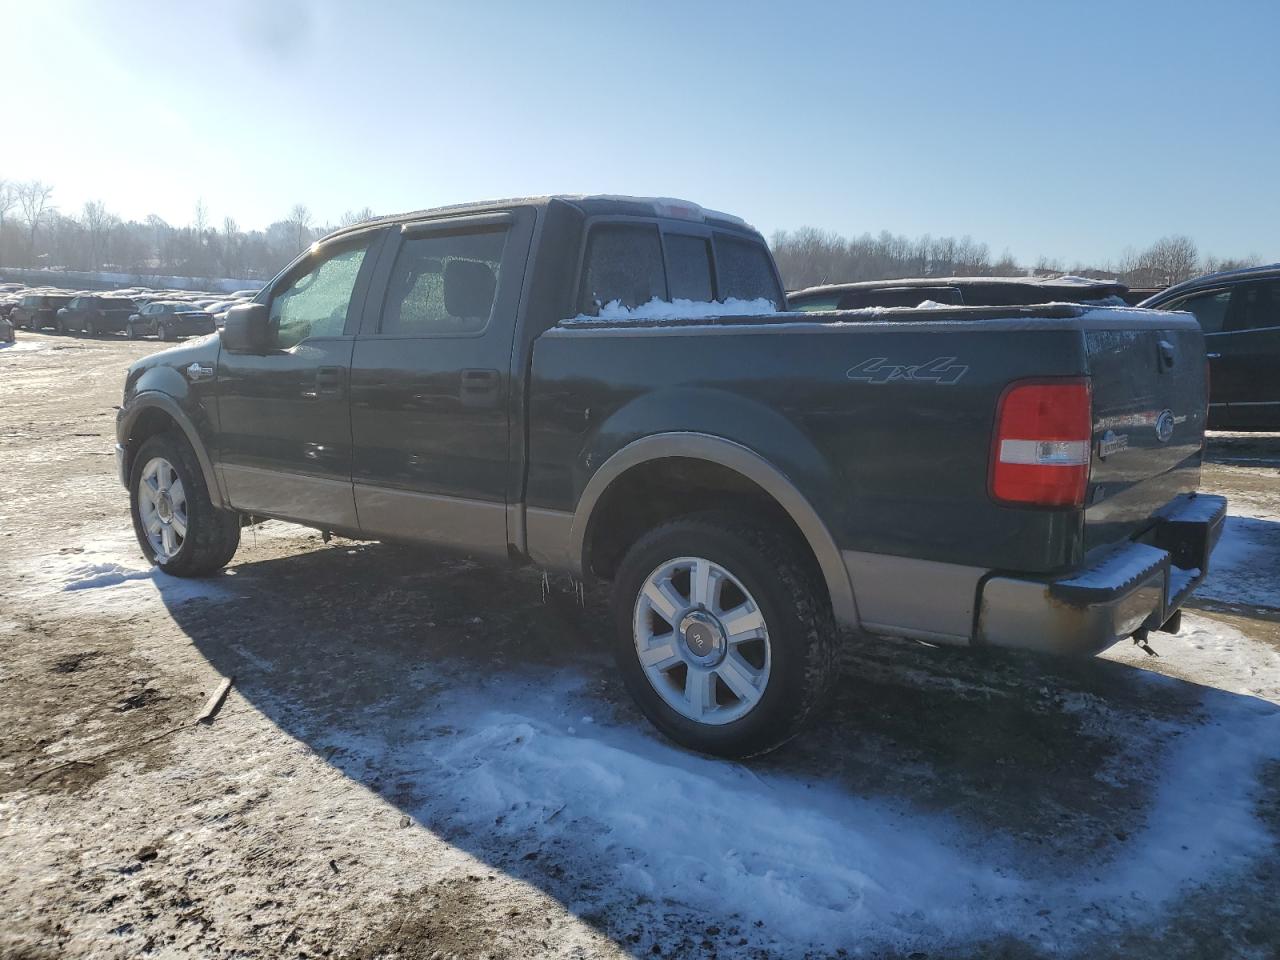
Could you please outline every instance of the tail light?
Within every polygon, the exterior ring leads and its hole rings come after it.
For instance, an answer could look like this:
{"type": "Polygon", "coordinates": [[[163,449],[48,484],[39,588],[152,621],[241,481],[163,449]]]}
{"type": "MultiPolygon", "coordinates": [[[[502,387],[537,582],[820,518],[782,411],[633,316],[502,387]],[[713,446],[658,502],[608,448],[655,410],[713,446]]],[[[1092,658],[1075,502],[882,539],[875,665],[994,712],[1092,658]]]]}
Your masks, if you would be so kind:
{"type": "Polygon", "coordinates": [[[1089,478],[1092,441],[1091,386],[1086,378],[1045,381],[1025,381],[1012,383],[1001,396],[997,412],[990,477],[990,493],[995,500],[1006,504],[1049,507],[1082,507],[1089,478]]]}

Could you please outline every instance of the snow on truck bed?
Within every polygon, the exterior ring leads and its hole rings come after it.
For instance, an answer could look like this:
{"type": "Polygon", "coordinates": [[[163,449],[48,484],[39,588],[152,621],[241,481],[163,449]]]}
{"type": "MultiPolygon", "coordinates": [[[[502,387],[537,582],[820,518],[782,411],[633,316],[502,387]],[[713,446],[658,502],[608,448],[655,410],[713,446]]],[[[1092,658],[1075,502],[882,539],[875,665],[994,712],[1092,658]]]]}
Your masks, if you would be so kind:
{"type": "MultiPolygon", "coordinates": [[[[560,328],[681,325],[692,323],[726,321],[750,323],[750,318],[767,318],[768,324],[799,323],[827,326],[844,322],[861,322],[869,320],[970,324],[981,320],[1020,321],[1039,326],[1050,322],[1087,318],[1091,325],[1124,328],[1143,325],[1158,315],[1162,326],[1177,325],[1172,313],[1119,305],[1100,305],[1064,302],[1016,306],[970,306],[946,304],[926,300],[913,307],[870,307],[851,310],[789,311],[764,298],[749,300],[730,298],[722,302],[681,299],[666,301],[655,298],[638,306],[628,307],[616,300],[602,306],[597,315],[582,314],[559,321],[560,328]]],[[[1195,319],[1186,314],[1186,323],[1195,323],[1195,319]]]]}

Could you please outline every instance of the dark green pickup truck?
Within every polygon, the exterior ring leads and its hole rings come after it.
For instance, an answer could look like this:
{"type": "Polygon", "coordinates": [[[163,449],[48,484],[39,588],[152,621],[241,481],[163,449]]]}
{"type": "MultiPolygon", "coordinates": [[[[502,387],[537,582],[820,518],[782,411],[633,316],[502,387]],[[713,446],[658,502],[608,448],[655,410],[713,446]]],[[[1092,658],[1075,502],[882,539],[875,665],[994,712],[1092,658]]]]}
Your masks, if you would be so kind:
{"type": "Polygon", "coordinates": [[[326,237],[228,319],[220,335],[146,358],[130,368],[118,422],[119,462],[141,548],[167,573],[206,575],[232,560],[246,517],[274,517],[362,538],[411,540],[612,582],[615,650],[628,687],[660,730],[696,750],[741,757],[781,744],[810,718],[833,681],[837,639],[857,629],[950,644],[1089,653],[1146,630],[1177,629],[1178,609],[1203,577],[1226,510],[1222,498],[1198,495],[1206,400],[1203,335],[1189,315],[1063,305],[788,313],[776,268],[761,235],[738,219],[679,201],[608,197],[557,197],[452,207],[374,220],[326,237]]]}

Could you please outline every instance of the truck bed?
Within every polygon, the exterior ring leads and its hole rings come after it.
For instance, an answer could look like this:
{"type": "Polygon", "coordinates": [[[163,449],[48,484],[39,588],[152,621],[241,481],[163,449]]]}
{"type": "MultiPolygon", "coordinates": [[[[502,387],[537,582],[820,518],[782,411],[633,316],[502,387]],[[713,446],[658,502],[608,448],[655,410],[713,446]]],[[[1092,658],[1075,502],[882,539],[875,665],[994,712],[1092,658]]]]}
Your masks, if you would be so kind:
{"type": "Polygon", "coordinates": [[[1198,486],[1204,423],[1204,350],[1200,329],[1189,315],[1056,304],[998,309],[966,307],[620,320],[576,318],[549,330],[534,345],[530,393],[528,505],[570,511],[593,469],[631,440],[654,432],[702,432],[738,443],[779,466],[823,518],[841,550],[1051,575],[1079,567],[1088,551],[1140,534],[1163,505],[1198,486]],[[987,494],[994,418],[1001,392],[1015,379],[1090,376],[1093,392],[1094,452],[1085,510],[1021,508],[1000,505],[987,494]],[[1153,424],[1167,409],[1177,421],[1172,438],[1159,440],[1153,424]],[[1099,442],[1108,431],[1126,437],[1125,447],[1099,457],[1099,442]],[[1161,349],[1173,355],[1173,370],[1161,372],[1161,349]]]}

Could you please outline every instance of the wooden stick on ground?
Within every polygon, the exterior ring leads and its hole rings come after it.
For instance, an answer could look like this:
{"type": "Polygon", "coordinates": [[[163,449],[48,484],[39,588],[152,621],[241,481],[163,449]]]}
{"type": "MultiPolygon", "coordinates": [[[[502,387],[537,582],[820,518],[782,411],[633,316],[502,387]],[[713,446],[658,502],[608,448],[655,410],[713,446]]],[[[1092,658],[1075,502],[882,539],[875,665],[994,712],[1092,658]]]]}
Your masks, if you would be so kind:
{"type": "Polygon", "coordinates": [[[210,723],[221,708],[234,681],[234,677],[226,677],[206,702],[202,710],[194,720],[198,723],[210,723]]]}

